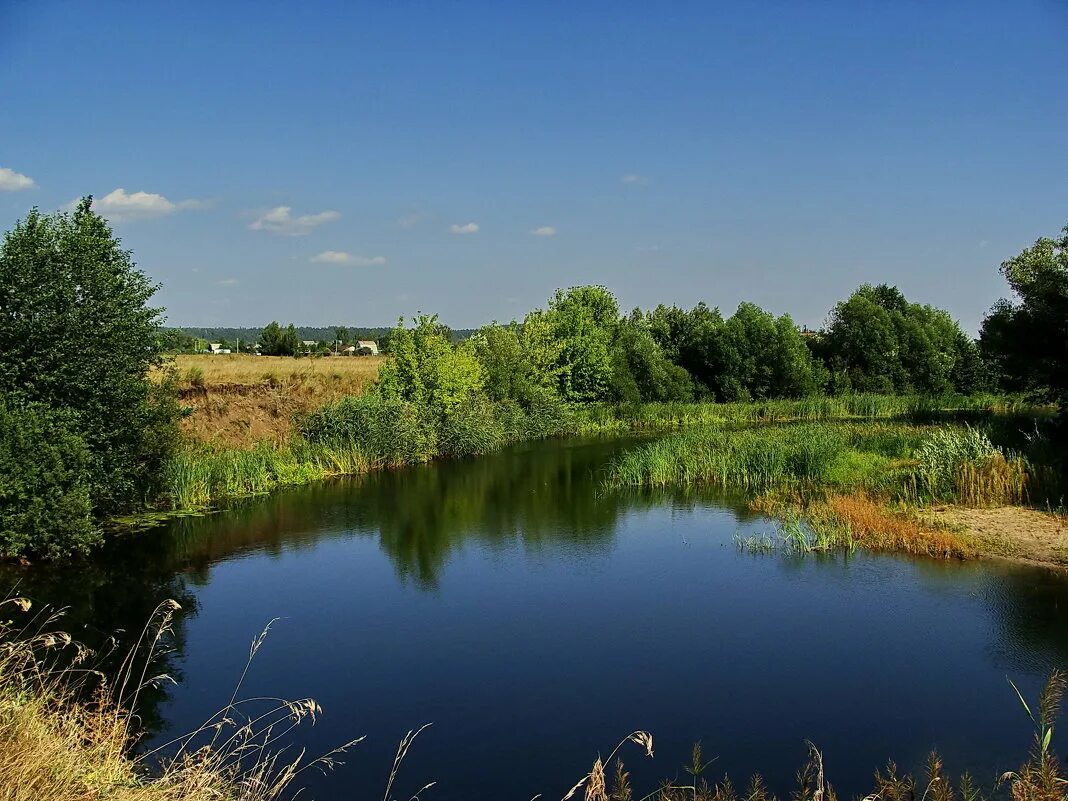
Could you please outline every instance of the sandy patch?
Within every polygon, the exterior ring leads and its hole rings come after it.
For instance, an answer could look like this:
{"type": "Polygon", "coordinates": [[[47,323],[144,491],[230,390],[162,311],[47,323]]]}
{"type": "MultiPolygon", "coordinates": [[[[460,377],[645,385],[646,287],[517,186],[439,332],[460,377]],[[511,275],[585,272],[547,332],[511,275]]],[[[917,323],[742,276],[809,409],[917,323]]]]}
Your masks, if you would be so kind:
{"type": "Polygon", "coordinates": [[[944,507],[933,510],[935,517],[955,527],[960,527],[973,537],[980,549],[993,555],[1023,561],[1068,567],[1068,516],[1053,514],[1019,506],[1006,506],[988,509],[953,507],[944,507]]]}

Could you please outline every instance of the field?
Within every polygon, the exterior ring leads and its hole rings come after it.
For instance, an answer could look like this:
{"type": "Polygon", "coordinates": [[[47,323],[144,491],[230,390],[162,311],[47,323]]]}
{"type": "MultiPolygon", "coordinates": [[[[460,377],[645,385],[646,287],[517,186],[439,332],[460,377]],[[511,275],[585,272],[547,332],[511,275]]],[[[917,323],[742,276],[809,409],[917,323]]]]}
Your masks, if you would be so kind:
{"type": "Polygon", "coordinates": [[[376,380],[383,357],[338,357],[302,358],[235,355],[178,355],[169,367],[175,373],[183,405],[193,410],[182,422],[184,433],[195,441],[246,449],[261,441],[281,443],[288,439],[293,415],[308,412],[348,395],[360,395],[376,380]]]}

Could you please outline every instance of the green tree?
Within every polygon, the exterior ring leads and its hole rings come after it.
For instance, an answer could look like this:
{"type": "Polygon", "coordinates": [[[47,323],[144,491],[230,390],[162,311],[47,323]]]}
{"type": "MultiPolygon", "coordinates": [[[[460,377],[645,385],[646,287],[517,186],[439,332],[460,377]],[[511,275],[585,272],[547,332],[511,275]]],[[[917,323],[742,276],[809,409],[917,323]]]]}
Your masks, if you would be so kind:
{"type": "Polygon", "coordinates": [[[612,378],[614,373],[613,348],[620,321],[619,307],[615,298],[604,286],[582,286],[556,292],[549,304],[548,315],[556,337],[561,344],[560,367],[559,373],[561,393],[566,400],[581,402],[605,400],[611,396],[612,378]]]}
{"type": "Polygon", "coordinates": [[[612,399],[621,402],[660,402],[693,400],[693,383],[686,370],[670,361],[652,334],[648,320],[636,309],[630,317],[621,322],[613,351],[612,399]]]}
{"type": "Polygon", "coordinates": [[[43,404],[10,405],[0,398],[0,557],[9,558],[30,555],[58,558],[87,551],[101,541],[102,535],[93,514],[91,469],[93,459],[85,440],[74,430],[78,422],[73,412],[55,409],[43,404]]]}
{"type": "Polygon", "coordinates": [[[260,336],[259,343],[261,347],[261,354],[269,356],[296,356],[301,345],[296,329],[292,324],[283,329],[277,321],[271,321],[263,330],[260,336]]]}
{"type": "Polygon", "coordinates": [[[896,287],[863,285],[831,312],[829,326],[819,340],[818,348],[832,374],[832,385],[857,391],[939,394],[952,390],[970,391],[982,385],[981,370],[976,370],[974,346],[955,321],[944,311],[931,306],[908,302],[896,287]]]}
{"type": "Polygon", "coordinates": [[[42,214],[35,209],[5,234],[0,250],[0,392],[13,404],[42,403],[70,415],[69,429],[84,441],[90,462],[89,491],[94,517],[130,510],[143,503],[160,474],[164,461],[176,443],[179,409],[172,393],[155,386],[148,373],[162,364],[161,309],[148,305],[157,289],[114,236],[106,220],[92,211],[90,197],[85,197],[72,213],[42,214]]]}
{"type": "Polygon", "coordinates": [[[1029,392],[1043,398],[1059,401],[1062,409],[1068,408],[1068,225],[1058,239],[1039,238],[1033,246],[1001,264],[1001,270],[1017,300],[1003,299],[996,304],[982,324],[980,343],[982,351],[989,359],[1000,383],[1009,390],[1029,392]]]}
{"type": "Polygon", "coordinates": [[[406,328],[402,319],[389,337],[391,358],[383,365],[379,373],[378,389],[384,396],[402,399],[439,416],[447,416],[455,412],[460,405],[482,390],[485,378],[482,367],[469,341],[454,347],[450,342],[447,328],[439,324],[436,316],[421,315],[415,319],[413,328],[406,328]]]}

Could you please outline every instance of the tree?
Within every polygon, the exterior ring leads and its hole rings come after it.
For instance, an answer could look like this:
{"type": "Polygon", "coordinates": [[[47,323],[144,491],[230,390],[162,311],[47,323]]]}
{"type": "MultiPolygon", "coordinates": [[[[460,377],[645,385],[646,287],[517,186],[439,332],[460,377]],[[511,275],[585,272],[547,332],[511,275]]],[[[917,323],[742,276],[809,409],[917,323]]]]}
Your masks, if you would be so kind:
{"type": "Polygon", "coordinates": [[[1068,408],[1068,225],[1058,239],[1039,238],[1033,246],[1001,264],[1001,270],[1017,300],[1003,299],[996,304],[982,324],[980,342],[981,350],[990,361],[997,378],[1004,388],[1014,391],[1025,391],[1045,399],[1059,401],[1062,409],[1068,408]]]}
{"type": "Polygon", "coordinates": [[[406,328],[402,318],[391,334],[391,357],[380,369],[378,388],[384,396],[408,401],[438,416],[448,416],[483,388],[484,378],[482,367],[469,341],[454,347],[449,340],[448,329],[439,323],[436,316],[421,315],[415,319],[413,329],[406,328]]]}
{"type": "Polygon", "coordinates": [[[968,345],[969,339],[947,312],[931,306],[908,302],[897,287],[862,285],[846,300],[838,304],[831,313],[828,328],[818,343],[818,348],[832,374],[831,384],[839,388],[857,391],[940,394],[952,390],[969,391],[981,384],[981,374],[975,370],[973,347],[968,345]]]}
{"type": "Polygon", "coordinates": [[[559,371],[561,393],[566,400],[584,402],[604,400],[610,397],[614,369],[612,351],[619,324],[619,308],[615,298],[604,286],[581,286],[564,291],[559,289],[549,304],[548,315],[555,335],[561,344],[559,371]]]}
{"type": "Polygon", "coordinates": [[[648,320],[636,308],[631,316],[620,323],[619,332],[613,351],[612,399],[621,402],[659,402],[693,400],[693,383],[686,370],[670,361],[651,333],[648,320]]]}
{"type": "Polygon", "coordinates": [[[72,413],[42,404],[9,405],[0,398],[0,559],[32,554],[55,558],[86,552],[102,540],[101,531],[93,517],[91,462],[92,456],[84,439],[72,429],[78,423],[72,413]]]}
{"type": "Polygon", "coordinates": [[[339,326],[334,328],[335,338],[334,348],[336,353],[339,348],[348,344],[349,340],[349,332],[347,327],[339,326]]]}
{"type": "Polygon", "coordinates": [[[259,340],[262,355],[275,356],[296,356],[301,345],[296,329],[292,324],[283,329],[277,321],[272,321],[263,330],[259,340]]]}
{"type": "Polygon", "coordinates": [[[161,474],[162,465],[176,443],[179,411],[174,395],[152,382],[149,372],[162,364],[161,309],[148,305],[158,287],[138,268],[104,219],[92,211],[90,197],[85,197],[72,213],[41,214],[36,208],[5,234],[0,250],[0,393],[13,405],[44,404],[69,416],[68,430],[85,442],[89,461],[89,494],[94,518],[130,510],[140,505],[161,474]]]}

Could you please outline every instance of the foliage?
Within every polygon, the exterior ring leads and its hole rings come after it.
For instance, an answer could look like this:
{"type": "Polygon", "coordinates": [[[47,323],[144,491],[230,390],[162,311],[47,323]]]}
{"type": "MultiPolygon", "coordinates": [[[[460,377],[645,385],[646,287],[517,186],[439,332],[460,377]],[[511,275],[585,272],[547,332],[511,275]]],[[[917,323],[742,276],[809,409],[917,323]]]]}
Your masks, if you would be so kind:
{"type": "Polygon", "coordinates": [[[1001,271],[1018,301],[1000,300],[982,323],[981,346],[1002,385],[1011,391],[1022,391],[1060,402],[1062,408],[1068,408],[1068,225],[1058,239],[1039,238],[1033,246],[1001,264],[1001,271]]]}
{"type": "Polygon", "coordinates": [[[35,555],[54,558],[85,552],[101,541],[100,529],[93,517],[90,490],[92,457],[86,442],[75,430],[73,413],[39,404],[19,405],[0,399],[0,557],[35,555]]]}
{"type": "Polygon", "coordinates": [[[613,370],[611,386],[611,396],[614,401],[627,403],[687,401],[693,398],[693,383],[685,369],[671,362],[653,337],[648,322],[637,309],[631,316],[621,322],[613,353],[613,370]]]}
{"type": "Polygon", "coordinates": [[[134,509],[152,489],[167,456],[176,443],[178,408],[168,383],[158,387],[150,381],[148,371],[161,365],[160,310],[148,305],[157,288],[135,264],[112,233],[106,221],[91,210],[91,198],[83,198],[73,213],[41,214],[35,209],[6,234],[0,249],[0,390],[13,403],[41,403],[70,412],[69,427],[84,440],[89,456],[88,490],[95,516],[134,509]]]}
{"type": "Polygon", "coordinates": [[[839,391],[942,394],[951,391],[976,391],[983,382],[982,370],[978,364],[976,347],[946,312],[933,307],[909,302],[896,287],[864,285],[832,310],[828,327],[815,346],[831,373],[833,386],[839,391]]]}
{"type": "Polygon", "coordinates": [[[423,461],[433,454],[436,437],[417,405],[400,398],[378,393],[370,393],[362,396],[347,397],[309,414],[300,422],[299,431],[305,441],[315,444],[350,447],[359,451],[368,466],[393,466],[423,461]]]}
{"type": "Polygon", "coordinates": [[[724,322],[718,309],[710,309],[702,302],[689,312],[676,308],[658,307],[646,317],[650,330],[665,352],[692,375],[700,387],[699,394],[708,394],[723,402],[782,397],[799,397],[817,392],[823,382],[822,370],[811,354],[800,333],[789,316],[777,318],[751,303],[741,303],[733,316],[724,322]]]}
{"type": "Polygon", "coordinates": [[[259,338],[259,343],[261,347],[261,353],[265,356],[296,356],[302,344],[295,327],[291,324],[284,328],[276,321],[272,321],[263,330],[259,338]]]}
{"type": "Polygon", "coordinates": [[[402,319],[390,337],[390,360],[381,368],[378,389],[385,396],[407,401],[437,416],[448,416],[482,389],[485,379],[482,366],[469,342],[454,346],[450,342],[447,329],[439,324],[436,316],[421,315],[415,319],[413,329],[406,328],[402,319]]]}
{"type": "Polygon", "coordinates": [[[559,388],[562,396],[570,402],[586,402],[610,399],[614,371],[613,350],[619,325],[619,307],[615,298],[604,286],[583,286],[558,291],[550,301],[547,316],[561,351],[558,364],[559,388]]]}

